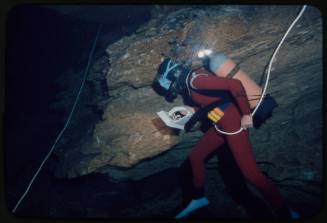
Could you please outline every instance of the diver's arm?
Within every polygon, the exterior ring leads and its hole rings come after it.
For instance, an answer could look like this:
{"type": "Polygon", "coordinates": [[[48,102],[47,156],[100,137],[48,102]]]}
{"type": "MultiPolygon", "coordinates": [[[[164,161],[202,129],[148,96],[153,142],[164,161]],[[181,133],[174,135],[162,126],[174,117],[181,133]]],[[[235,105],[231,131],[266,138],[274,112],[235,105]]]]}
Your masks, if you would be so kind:
{"type": "Polygon", "coordinates": [[[230,92],[237,102],[243,116],[244,115],[251,115],[251,111],[247,96],[241,81],[234,79],[221,78],[219,77],[208,75],[201,75],[196,78],[195,78],[193,82],[193,86],[199,89],[208,90],[225,90],[230,92]]]}

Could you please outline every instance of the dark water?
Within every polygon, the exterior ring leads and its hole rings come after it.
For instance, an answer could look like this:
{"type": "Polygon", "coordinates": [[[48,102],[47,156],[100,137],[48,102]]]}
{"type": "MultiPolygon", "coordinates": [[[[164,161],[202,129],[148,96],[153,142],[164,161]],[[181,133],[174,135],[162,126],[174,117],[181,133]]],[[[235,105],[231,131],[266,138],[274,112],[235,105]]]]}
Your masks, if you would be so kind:
{"type": "MultiPolygon", "coordinates": [[[[51,147],[66,121],[68,116],[67,111],[60,110],[51,108],[51,104],[56,101],[56,95],[61,90],[55,81],[67,68],[76,71],[84,71],[91,48],[100,22],[104,23],[99,40],[97,44],[93,61],[104,53],[106,45],[125,35],[133,33],[139,25],[148,20],[150,11],[147,7],[138,7],[126,6],[122,15],[120,11],[110,11],[112,18],[108,15],[102,20],[98,17],[92,17],[83,19],[70,17],[59,14],[49,9],[35,5],[24,5],[13,8],[7,16],[6,51],[5,100],[5,142],[4,146],[6,205],[10,211],[12,210],[51,147]],[[132,14],[128,17],[134,20],[129,25],[126,19],[124,24],[113,24],[112,21],[119,22],[119,16],[127,16],[128,10],[132,14]],[[137,14],[137,10],[141,11],[144,15],[135,17],[132,13],[137,14]],[[106,24],[106,20],[111,20],[110,25],[106,24]],[[132,12],[128,7],[133,8],[132,12]]],[[[49,209],[42,211],[42,205],[45,209],[47,205],[43,202],[52,202],[46,199],[50,186],[53,192],[60,192],[55,187],[60,188],[64,181],[60,183],[49,183],[53,178],[48,166],[56,160],[50,159],[33,185],[30,192],[16,212],[28,215],[37,215],[37,213],[46,213],[49,209]]],[[[78,89],[83,77],[75,81],[78,89]]],[[[68,192],[77,191],[76,187],[71,188],[67,187],[68,192]]]]}

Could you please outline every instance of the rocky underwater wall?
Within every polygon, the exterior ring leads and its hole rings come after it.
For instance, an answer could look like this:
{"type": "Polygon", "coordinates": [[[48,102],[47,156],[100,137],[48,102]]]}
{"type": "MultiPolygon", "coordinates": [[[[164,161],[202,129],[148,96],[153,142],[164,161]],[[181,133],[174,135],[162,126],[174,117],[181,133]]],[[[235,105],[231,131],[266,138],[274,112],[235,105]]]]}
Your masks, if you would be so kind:
{"type": "MultiPolygon", "coordinates": [[[[223,52],[239,63],[241,68],[262,86],[265,80],[265,69],[274,50],[287,29],[300,10],[301,6],[180,6],[163,9],[159,7],[153,11],[153,15],[150,21],[142,26],[133,34],[111,44],[104,50],[107,53],[94,63],[89,75],[88,82],[72,126],[65,135],[56,153],[58,164],[55,168],[56,176],[62,178],[72,178],[96,172],[106,173],[113,179],[119,181],[130,179],[138,180],[171,167],[177,167],[185,158],[194,144],[202,135],[200,131],[189,133],[175,131],[159,124],[156,112],[162,110],[168,111],[174,106],[182,104],[181,97],[173,103],[167,102],[152,89],[151,85],[160,63],[166,57],[171,57],[180,62],[186,63],[192,61],[191,68],[200,65],[195,57],[197,50],[204,47],[223,52]],[[93,118],[96,111],[99,118],[93,118]]],[[[283,44],[274,62],[267,92],[275,98],[279,105],[274,111],[273,116],[259,129],[250,129],[251,139],[258,164],[267,174],[279,182],[289,181],[303,189],[316,190],[314,185],[322,183],[322,19],[319,10],[313,7],[308,7],[283,44]]],[[[217,164],[217,159],[209,159],[208,165],[217,164]]]]}

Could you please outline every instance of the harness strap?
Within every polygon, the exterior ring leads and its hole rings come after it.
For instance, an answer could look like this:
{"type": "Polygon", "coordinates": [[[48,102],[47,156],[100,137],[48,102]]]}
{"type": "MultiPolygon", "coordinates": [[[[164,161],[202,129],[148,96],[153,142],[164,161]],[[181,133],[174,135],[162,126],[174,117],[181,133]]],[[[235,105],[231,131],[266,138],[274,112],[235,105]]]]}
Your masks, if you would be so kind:
{"type": "Polygon", "coordinates": [[[233,78],[236,73],[240,70],[240,68],[238,64],[236,64],[236,66],[227,74],[226,78],[230,78],[229,79],[233,78]]]}
{"type": "Polygon", "coordinates": [[[186,122],[184,127],[185,131],[189,131],[195,124],[198,120],[202,119],[202,118],[207,116],[207,113],[214,109],[215,107],[219,107],[221,110],[225,110],[228,106],[230,103],[231,102],[227,99],[220,99],[222,100],[218,100],[211,103],[202,108],[200,108],[197,112],[193,114],[191,118],[186,122]]]}

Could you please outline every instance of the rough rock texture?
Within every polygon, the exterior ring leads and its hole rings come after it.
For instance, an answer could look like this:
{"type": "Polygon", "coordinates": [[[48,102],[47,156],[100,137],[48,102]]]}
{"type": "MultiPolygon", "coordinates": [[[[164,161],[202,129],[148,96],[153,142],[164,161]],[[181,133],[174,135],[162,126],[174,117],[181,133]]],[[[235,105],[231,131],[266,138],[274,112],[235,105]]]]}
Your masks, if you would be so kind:
{"type": "Polygon", "coordinates": [[[89,165],[95,165],[95,168],[102,167],[104,162],[115,166],[126,167],[130,167],[141,160],[154,156],[168,149],[173,145],[178,143],[178,135],[174,134],[173,130],[169,129],[162,125],[156,125],[156,112],[165,105],[164,99],[154,93],[151,87],[145,87],[138,90],[128,89],[119,93],[119,98],[110,102],[104,113],[104,121],[96,126],[94,134],[97,144],[97,146],[104,152],[99,156],[104,157],[108,160],[100,162],[96,159],[93,161],[99,163],[89,165]]]}
{"type": "MultiPolygon", "coordinates": [[[[67,133],[66,146],[70,147],[69,151],[58,153],[60,163],[56,170],[57,176],[71,178],[96,171],[104,173],[119,181],[131,179],[137,180],[172,167],[177,167],[186,156],[194,143],[200,138],[201,132],[189,133],[175,132],[161,126],[156,121],[156,111],[165,110],[183,102],[179,99],[173,104],[167,102],[152,90],[151,84],[159,64],[165,56],[170,56],[193,67],[200,65],[195,58],[196,51],[203,47],[209,47],[215,50],[224,52],[240,64],[241,68],[259,83],[263,83],[265,79],[264,73],[273,51],[288,27],[300,10],[299,6],[203,6],[199,7],[178,7],[173,10],[153,13],[154,17],[131,36],[127,36],[109,46],[106,50],[107,55],[102,58],[103,65],[99,65],[99,72],[91,72],[89,79],[89,86],[103,86],[99,83],[105,82],[109,99],[92,102],[95,107],[103,111],[102,119],[97,120],[97,124],[88,124],[87,131],[77,131],[85,126],[90,113],[79,114],[75,119],[78,123],[67,133]]],[[[280,183],[283,192],[288,191],[291,195],[304,200],[309,196],[314,200],[320,198],[310,195],[303,195],[301,191],[289,192],[292,188],[296,187],[309,193],[318,193],[322,179],[322,22],[320,13],[316,8],[308,7],[304,14],[290,33],[280,50],[274,63],[268,88],[268,93],[272,94],[279,104],[271,119],[258,130],[251,130],[251,139],[259,166],[271,177],[280,183]]],[[[211,159],[208,165],[213,165],[217,160],[211,159]]]]}

